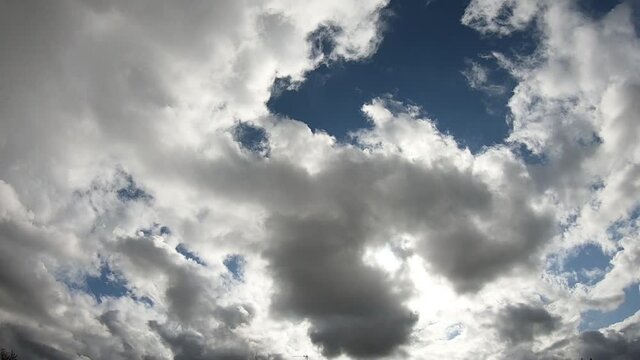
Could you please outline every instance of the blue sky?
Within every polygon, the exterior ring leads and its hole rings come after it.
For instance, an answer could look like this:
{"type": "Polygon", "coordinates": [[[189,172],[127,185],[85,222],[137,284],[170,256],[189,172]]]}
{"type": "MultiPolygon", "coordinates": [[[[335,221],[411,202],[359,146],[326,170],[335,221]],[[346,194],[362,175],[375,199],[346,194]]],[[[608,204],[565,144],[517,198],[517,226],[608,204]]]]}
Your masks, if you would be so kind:
{"type": "Polygon", "coordinates": [[[506,72],[489,62],[491,82],[505,86],[506,93],[492,96],[470,88],[462,73],[469,60],[484,62],[480,56],[496,51],[510,53],[514,51],[531,52],[533,48],[531,34],[524,32],[503,38],[485,38],[477,32],[461,23],[460,19],[466,7],[466,1],[434,1],[427,4],[424,0],[394,1],[387,8],[384,38],[377,52],[369,59],[362,62],[348,63],[340,62],[322,66],[309,74],[307,79],[298,89],[284,92],[267,103],[271,110],[307,122],[311,128],[323,130],[343,140],[348,132],[368,125],[360,109],[362,104],[373,98],[390,94],[396,99],[422,107],[426,116],[436,121],[440,130],[451,134],[473,150],[477,150],[483,146],[501,142],[507,134],[506,107],[508,92],[514,84],[506,72]]]}
{"type": "MultiPolygon", "coordinates": [[[[483,147],[503,142],[509,131],[507,102],[516,81],[493,61],[485,59],[493,52],[524,55],[535,51],[537,32],[533,27],[501,37],[487,37],[462,24],[460,20],[468,3],[464,0],[441,1],[409,0],[391,2],[385,10],[385,22],[384,39],[375,54],[362,62],[332,62],[310,72],[302,85],[296,89],[276,93],[267,104],[272,111],[307,123],[311,128],[325,131],[339,139],[347,140],[347,133],[369,125],[360,109],[362,104],[375,97],[391,95],[397,100],[420,106],[428,118],[435,120],[440,130],[453,135],[464,146],[476,152],[483,147]],[[479,62],[489,69],[489,83],[504,87],[504,93],[490,94],[470,87],[462,73],[470,61],[479,62]]],[[[596,18],[605,14],[621,1],[615,0],[584,0],[577,3],[585,12],[596,18]]]]}
{"type": "Polygon", "coordinates": [[[636,283],[631,285],[624,289],[624,301],[617,307],[612,310],[607,311],[589,310],[582,314],[582,320],[579,328],[581,331],[596,330],[603,328],[626,319],[635,313],[640,309],[640,283],[636,283]]]}

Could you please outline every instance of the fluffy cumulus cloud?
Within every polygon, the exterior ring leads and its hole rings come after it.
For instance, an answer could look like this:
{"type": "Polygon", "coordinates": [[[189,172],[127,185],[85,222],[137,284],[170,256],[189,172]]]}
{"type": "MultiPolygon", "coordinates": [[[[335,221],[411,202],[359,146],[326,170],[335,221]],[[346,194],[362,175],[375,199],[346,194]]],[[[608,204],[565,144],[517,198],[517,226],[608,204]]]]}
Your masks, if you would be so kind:
{"type": "MultiPolygon", "coordinates": [[[[505,142],[473,153],[436,126],[420,108],[381,96],[361,106],[370,126],[353,132],[348,143],[309,128],[304,121],[271,114],[265,104],[281,78],[291,88],[303,82],[308,71],[335,61],[360,61],[374,54],[383,37],[385,1],[174,1],[11,0],[0,3],[0,302],[0,346],[15,349],[24,359],[284,359],[308,354],[309,358],[569,359],[582,356],[603,359],[632,359],[640,356],[640,314],[635,314],[595,329],[579,330],[586,312],[610,313],[626,302],[639,283],[640,135],[640,46],[637,2],[622,2],[600,18],[585,14],[575,1],[472,0],[460,21],[486,36],[506,36],[524,29],[536,31],[537,50],[527,55],[493,53],[491,57],[518,82],[509,101],[511,130],[505,142]],[[575,285],[566,264],[588,245],[601,251],[609,265],[575,285]]],[[[464,75],[479,90],[504,93],[489,83],[485,67],[471,62],[464,75]]]]}

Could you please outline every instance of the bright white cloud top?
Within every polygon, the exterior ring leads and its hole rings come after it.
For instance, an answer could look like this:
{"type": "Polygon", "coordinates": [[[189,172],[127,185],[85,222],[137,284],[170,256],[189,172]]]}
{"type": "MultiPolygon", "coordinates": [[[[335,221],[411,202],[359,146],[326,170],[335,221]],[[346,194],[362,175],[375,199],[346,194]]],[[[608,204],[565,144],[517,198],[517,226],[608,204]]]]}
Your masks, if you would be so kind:
{"type": "MultiPolygon", "coordinates": [[[[503,36],[526,28],[539,33],[536,51],[524,57],[493,53],[490,57],[518,81],[509,102],[511,130],[506,142],[472,153],[452,135],[442,133],[420,109],[388,97],[373,98],[361,107],[371,126],[355,131],[349,144],[309,127],[301,120],[271,114],[266,106],[276,78],[289,78],[294,85],[322,63],[367,60],[383,40],[385,0],[156,1],[10,0],[0,2],[0,346],[16,350],[23,359],[287,359],[306,354],[309,358],[468,359],[632,359],[640,357],[640,312],[587,329],[588,316],[612,312],[636,298],[640,279],[640,45],[637,2],[623,2],[601,18],[588,17],[571,0],[471,0],[461,21],[486,36],[503,36]],[[607,266],[575,270],[566,265],[587,248],[601,251],[607,266]],[[318,48],[318,35],[333,41],[330,51],[318,48]]],[[[472,62],[464,72],[473,87],[494,91],[482,66],[472,62]]]]}

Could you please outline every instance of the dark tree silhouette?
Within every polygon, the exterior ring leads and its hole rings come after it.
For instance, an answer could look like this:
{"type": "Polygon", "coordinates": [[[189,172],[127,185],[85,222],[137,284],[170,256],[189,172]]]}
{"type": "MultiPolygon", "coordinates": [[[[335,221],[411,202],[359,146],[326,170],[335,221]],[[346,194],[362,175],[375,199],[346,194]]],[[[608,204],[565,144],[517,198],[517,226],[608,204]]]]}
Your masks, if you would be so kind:
{"type": "Polygon", "coordinates": [[[0,350],[0,360],[17,360],[18,358],[12,349],[10,352],[8,352],[3,348],[1,349],[0,350]]]}

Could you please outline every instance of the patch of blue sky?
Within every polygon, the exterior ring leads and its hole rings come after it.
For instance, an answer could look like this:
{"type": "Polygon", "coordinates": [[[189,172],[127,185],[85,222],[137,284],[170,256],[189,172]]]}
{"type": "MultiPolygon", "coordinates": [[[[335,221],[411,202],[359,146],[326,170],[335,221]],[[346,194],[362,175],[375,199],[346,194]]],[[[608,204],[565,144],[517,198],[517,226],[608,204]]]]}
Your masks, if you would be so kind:
{"type": "MultiPolygon", "coordinates": [[[[119,298],[127,296],[138,302],[142,303],[150,307],[154,306],[153,300],[147,296],[140,296],[132,292],[127,286],[126,279],[121,275],[113,271],[107,262],[103,262],[100,268],[100,274],[97,276],[90,275],[86,276],[83,286],[79,286],[72,284],[68,284],[70,287],[83,290],[93,295],[98,303],[102,303],[104,298],[119,298]]],[[[123,202],[139,200],[149,200],[153,198],[142,190],[138,188],[130,175],[125,173],[126,186],[117,191],[118,198],[123,202]]],[[[141,228],[138,232],[143,236],[159,235],[161,236],[172,234],[169,227],[155,223],[151,227],[145,228],[141,228]]]]}
{"type": "Polygon", "coordinates": [[[459,336],[462,332],[462,324],[459,323],[452,326],[447,329],[447,334],[446,336],[447,340],[452,340],[459,336]]]}
{"type": "Polygon", "coordinates": [[[518,154],[521,159],[523,159],[526,164],[534,166],[543,166],[549,163],[549,158],[547,154],[541,153],[536,153],[532,152],[529,148],[524,145],[520,145],[513,150],[518,154]]]}
{"type": "Polygon", "coordinates": [[[578,0],[577,4],[580,10],[585,14],[596,20],[601,18],[609,12],[618,5],[624,1],[622,0],[578,0]]]}
{"type": "Polygon", "coordinates": [[[636,283],[624,289],[625,298],[624,302],[619,307],[612,311],[604,312],[597,310],[589,310],[581,314],[581,322],[578,328],[581,331],[586,331],[597,330],[622,321],[640,310],[640,283],[636,283]]]}
{"type": "Polygon", "coordinates": [[[142,188],[138,187],[136,183],[131,175],[125,173],[124,175],[125,185],[117,190],[116,189],[116,194],[119,200],[125,203],[131,201],[149,201],[153,200],[153,196],[144,191],[142,188]]]}
{"type": "MultiPolygon", "coordinates": [[[[507,102],[517,82],[488,55],[494,52],[506,54],[533,54],[536,49],[538,32],[531,27],[507,36],[484,36],[472,29],[461,24],[460,20],[469,0],[391,0],[386,12],[384,38],[377,51],[370,59],[358,62],[335,62],[321,66],[307,75],[307,80],[295,89],[286,89],[286,81],[276,80],[273,95],[268,104],[271,111],[305,122],[313,129],[321,129],[345,142],[349,142],[348,132],[370,126],[359,109],[373,98],[389,94],[397,100],[422,107],[427,117],[435,120],[439,129],[454,136],[458,142],[476,152],[486,146],[503,142],[510,129],[507,102]],[[472,87],[464,72],[474,63],[481,67],[486,76],[486,83],[472,87]]],[[[620,0],[579,0],[578,7],[590,17],[600,18],[618,4],[620,0]]],[[[314,54],[330,52],[333,45],[330,37],[341,30],[327,27],[319,29],[310,38],[314,54]]],[[[545,163],[545,157],[525,152],[523,156],[530,163],[545,163]]]]}
{"type": "Polygon", "coordinates": [[[245,258],[241,255],[237,254],[231,254],[226,256],[223,262],[224,265],[231,274],[234,279],[239,281],[243,281],[244,277],[244,269],[246,262],[245,258]]]}
{"type": "Polygon", "coordinates": [[[151,227],[145,228],[141,228],[141,229],[137,231],[144,236],[148,236],[157,235],[162,236],[169,235],[171,234],[171,230],[170,228],[166,226],[162,226],[158,223],[154,223],[151,227]]]}
{"type": "Polygon", "coordinates": [[[469,1],[433,1],[428,4],[423,0],[391,1],[386,19],[387,29],[377,52],[368,60],[357,62],[340,62],[322,66],[308,74],[307,80],[295,90],[285,90],[270,99],[268,105],[272,111],[306,122],[313,129],[322,129],[342,140],[347,141],[349,131],[369,126],[360,110],[361,106],[373,98],[390,94],[397,100],[420,106],[427,117],[436,120],[439,130],[452,134],[464,145],[476,151],[483,146],[502,142],[509,130],[506,104],[515,81],[493,61],[485,56],[494,51],[510,54],[517,53],[532,53],[535,49],[535,33],[528,31],[519,32],[507,37],[485,37],[459,22],[469,1]],[[504,92],[489,92],[471,88],[463,73],[471,62],[480,64],[487,73],[487,86],[504,88],[504,92]]]}
{"type": "Polygon", "coordinates": [[[105,262],[100,269],[100,274],[97,276],[87,276],[85,281],[88,292],[92,294],[98,303],[101,303],[104,297],[108,297],[119,298],[127,295],[129,291],[126,285],[125,279],[111,270],[110,266],[105,262]]]}
{"type": "Polygon", "coordinates": [[[128,286],[124,277],[111,269],[107,262],[103,262],[100,268],[100,273],[97,275],[86,275],[81,282],[69,281],[68,277],[58,279],[71,289],[79,290],[93,296],[97,303],[100,304],[107,299],[111,298],[116,299],[116,298],[129,297],[135,301],[143,304],[149,307],[153,307],[154,303],[152,299],[147,296],[135,294],[128,286]]]}
{"type": "Polygon", "coordinates": [[[145,305],[148,307],[153,307],[155,303],[154,303],[152,299],[146,296],[143,296],[139,297],[135,295],[131,295],[132,299],[145,305]]]}
{"type": "Polygon", "coordinates": [[[615,241],[618,241],[624,237],[629,231],[636,232],[638,231],[638,221],[640,218],[640,205],[636,205],[631,211],[627,217],[616,221],[608,227],[606,231],[609,238],[615,241]]]}
{"type": "Polygon", "coordinates": [[[603,278],[609,267],[612,256],[605,254],[600,246],[596,244],[588,244],[578,248],[575,252],[566,257],[562,265],[561,270],[567,277],[568,285],[572,287],[579,283],[589,285],[596,283],[603,278]]]}
{"type": "Polygon", "coordinates": [[[176,246],[175,250],[186,258],[186,259],[191,260],[202,266],[206,266],[206,263],[199,257],[193,252],[186,247],[187,246],[182,243],[181,243],[176,246]]]}
{"type": "Polygon", "coordinates": [[[591,185],[590,187],[592,191],[599,191],[605,188],[605,184],[603,180],[601,179],[596,179],[591,185]]]}
{"type": "Polygon", "coordinates": [[[250,152],[268,158],[270,150],[269,141],[266,131],[261,127],[245,122],[237,122],[232,130],[233,139],[244,149],[250,152]]]}

